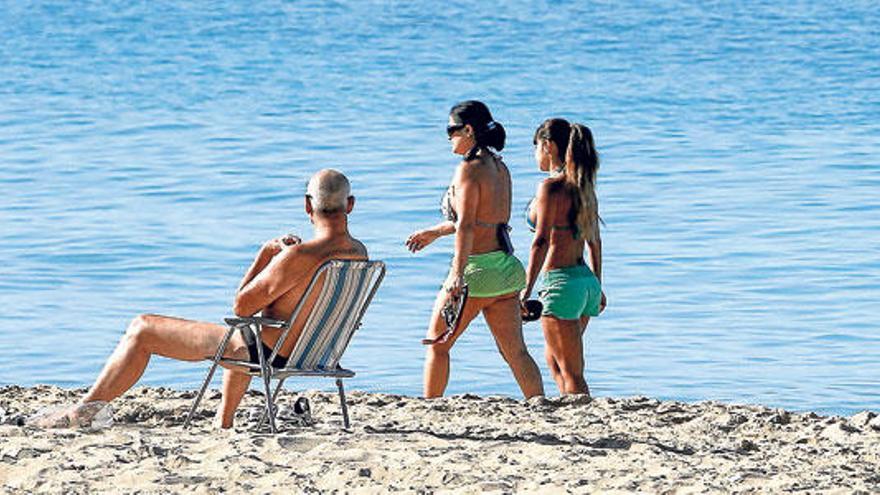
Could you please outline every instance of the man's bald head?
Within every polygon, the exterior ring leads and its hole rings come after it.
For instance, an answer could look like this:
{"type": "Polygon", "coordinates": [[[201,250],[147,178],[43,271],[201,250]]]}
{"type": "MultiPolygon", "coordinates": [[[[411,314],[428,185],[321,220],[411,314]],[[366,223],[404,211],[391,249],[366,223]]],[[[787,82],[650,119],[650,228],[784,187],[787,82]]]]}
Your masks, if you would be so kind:
{"type": "Polygon", "coordinates": [[[333,169],[323,169],[312,176],[308,184],[307,193],[310,198],[312,206],[316,212],[322,215],[330,215],[341,212],[346,212],[348,208],[349,198],[351,195],[350,184],[345,175],[338,171],[333,169]]]}

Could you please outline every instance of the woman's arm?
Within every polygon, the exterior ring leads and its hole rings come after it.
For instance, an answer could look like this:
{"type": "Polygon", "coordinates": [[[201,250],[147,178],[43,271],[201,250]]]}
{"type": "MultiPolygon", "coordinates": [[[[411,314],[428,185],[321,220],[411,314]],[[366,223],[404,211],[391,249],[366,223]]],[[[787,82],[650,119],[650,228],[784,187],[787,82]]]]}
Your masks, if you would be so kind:
{"type": "Polygon", "coordinates": [[[458,217],[455,227],[455,252],[452,263],[450,278],[447,282],[447,288],[457,293],[463,283],[463,271],[472,249],[477,212],[480,199],[479,186],[475,175],[476,169],[464,161],[459,167],[454,180],[456,193],[454,198],[458,217]]]}
{"type": "MultiPolygon", "coordinates": [[[[599,281],[601,286],[602,280],[602,242],[598,230],[598,225],[596,225],[597,231],[594,240],[587,242],[590,249],[590,267],[593,272],[599,281]]],[[[603,289],[601,292],[600,307],[599,312],[603,312],[607,304],[607,298],[603,289]]]]}
{"type": "Polygon", "coordinates": [[[553,202],[550,189],[551,185],[548,181],[544,181],[539,185],[533,206],[536,217],[535,235],[530,250],[528,266],[526,273],[526,286],[520,294],[521,300],[525,300],[530,297],[538,276],[544,264],[549,247],[551,232],[557,209],[555,200],[553,202]]]}
{"type": "Polygon", "coordinates": [[[596,240],[588,241],[588,245],[590,250],[590,267],[593,272],[601,283],[602,277],[602,243],[601,238],[597,231],[595,239],[596,240]]]}
{"type": "Polygon", "coordinates": [[[416,252],[426,247],[439,237],[454,234],[456,230],[454,222],[447,220],[428,228],[415,232],[409,236],[405,243],[406,247],[412,252],[416,252]]]}

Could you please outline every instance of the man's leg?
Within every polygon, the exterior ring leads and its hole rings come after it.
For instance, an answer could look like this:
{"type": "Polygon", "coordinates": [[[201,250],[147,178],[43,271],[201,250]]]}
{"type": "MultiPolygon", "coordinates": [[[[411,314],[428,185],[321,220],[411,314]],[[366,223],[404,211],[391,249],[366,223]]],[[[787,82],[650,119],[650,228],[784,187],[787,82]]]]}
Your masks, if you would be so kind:
{"type": "Polygon", "coordinates": [[[234,414],[249,386],[252,376],[227,369],[223,373],[223,387],[221,401],[215,420],[215,427],[228,428],[232,427],[234,418],[234,414]]]}
{"type": "MultiPolygon", "coordinates": [[[[135,384],[141,376],[153,354],[180,360],[193,361],[203,360],[213,356],[227,331],[226,327],[215,324],[156,315],[140,315],[133,320],[116,349],[109,359],[95,383],[84,398],[82,402],[99,401],[109,401],[121,395],[135,384]]],[[[238,359],[247,359],[248,355],[245,344],[239,333],[235,332],[223,356],[238,359]]]]}

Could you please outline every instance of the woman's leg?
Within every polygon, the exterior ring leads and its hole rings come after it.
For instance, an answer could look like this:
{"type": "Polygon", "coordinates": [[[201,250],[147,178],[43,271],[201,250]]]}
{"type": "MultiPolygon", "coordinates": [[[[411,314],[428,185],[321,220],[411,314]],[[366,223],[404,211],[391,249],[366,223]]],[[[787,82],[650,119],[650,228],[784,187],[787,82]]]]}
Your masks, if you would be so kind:
{"type": "MultiPolygon", "coordinates": [[[[556,360],[556,356],[553,351],[553,348],[549,345],[545,345],[545,358],[552,378],[560,391],[564,389],[564,380],[563,380],[559,365],[556,360]]],[[[548,324],[550,324],[546,318],[542,316],[541,319],[541,324],[544,335],[546,336],[548,331],[548,324]]]]}
{"type": "MultiPolygon", "coordinates": [[[[140,315],[133,320],[116,349],[109,359],[96,381],[84,398],[82,402],[101,401],[109,401],[121,395],[135,384],[141,376],[153,354],[180,360],[193,361],[208,359],[214,355],[227,331],[226,327],[214,324],[156,315],[140,315]]],[[[248,355],[245,344],[239,333],[235,332],[231,339],[224,356],[238,359],[247,359],[248,355]]]]}
{"type": "Polygon", "coordinates": [[[583,354],[582,333],[586,325],[585,318],[578,320],[566,320],[557,318],[551,315],[546,315],[541,318],[547,349],[548,362],[552,359],[558,368],[559,378],[555,378],[561,394],[590,394],[583,376],[584,363],[583,354]]]}
{"type": "Polygon", "coordinates": [[[520,305],[515,293],[494,299],[483,310],[483,314],[494,337],[499,350],[503,357],[510,367],[526,399],[535,396],[544,395],[542,379],[538,367],[528,352],[523,338],[520,305]]]}
{"type": "MultiPolygon", "coordinates": [[[[427,346],[423,381],[423,393],[426,398],[438,397],[442,396],[448,383],[450,364],[449,351],[457,339],[464,331],[472,320],[479,312],[485,302],[483,298],[468,298],[464,305],[457,330],[446,342],[434,344],[427,346]]],[[[442,288],[435,301],[427,336],[433,339],[443,334],[446,330],[446,323],[440,313],[449,295],[442,288]]]]}

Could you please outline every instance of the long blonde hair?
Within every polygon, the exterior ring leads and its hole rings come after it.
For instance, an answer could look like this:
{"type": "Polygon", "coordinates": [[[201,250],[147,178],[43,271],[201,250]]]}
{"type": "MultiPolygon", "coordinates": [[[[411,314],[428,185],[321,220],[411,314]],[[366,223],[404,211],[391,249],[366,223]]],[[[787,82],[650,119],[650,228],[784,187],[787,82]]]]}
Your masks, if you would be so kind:
{"type": "Polygon", "coordinates": [[[571,124],[562,118],[552,118],[545,121],[537,128],[533,141],[536,145],[539,140],[546,140],[555,143],[559,154],[559,158],[564,164],[563,172],[565,181],[576,194],[574,194],[571,220],[578,230],[578,238],[593,242],[599,238],[599,224],[602,220],[598,212],[598,201],[595,189],[599,160],[591,130],[582,124],[571,124]]]}
{"type": "Polygon", "coordinates": [[[599,164],[599,158],[595,148],[594,140],[591,130],[582,124],[571,124],[568,147],[565,156],[564,174],[566,182],[572,185],[577,192],[575,204],[575,224],[578,228],[580,238],[590,241],[598,239],[600,218],[598,212],[598,201],[595,191],[595,186],[599,164]]]}

